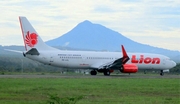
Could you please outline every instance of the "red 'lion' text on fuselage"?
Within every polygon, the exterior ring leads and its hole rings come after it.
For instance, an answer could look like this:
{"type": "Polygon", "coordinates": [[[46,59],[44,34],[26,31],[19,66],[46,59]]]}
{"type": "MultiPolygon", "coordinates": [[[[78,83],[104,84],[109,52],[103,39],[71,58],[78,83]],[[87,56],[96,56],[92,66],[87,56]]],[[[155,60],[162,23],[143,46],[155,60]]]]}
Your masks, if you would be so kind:
{"type": "Polygon", "coordinates": [[[138,59],[137,60],[136,55],[132,55],[131,63],[132,61],[132,63],[136,63],[143,64],[141,63],[150,64],[160,64],[160,58],[156,58],[158,57],[154,58],[148,57],[144,57],[144,55],[140,55],[140,58],[138,59]]]}

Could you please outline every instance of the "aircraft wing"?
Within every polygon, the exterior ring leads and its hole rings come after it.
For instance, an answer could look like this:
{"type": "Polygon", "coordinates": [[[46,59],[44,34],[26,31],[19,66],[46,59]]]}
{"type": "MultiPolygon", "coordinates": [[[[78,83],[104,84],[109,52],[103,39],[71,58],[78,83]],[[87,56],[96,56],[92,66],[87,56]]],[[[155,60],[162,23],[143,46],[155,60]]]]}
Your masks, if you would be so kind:
{"type": "Polygon", "coordinates": [[[122,65],[126,63],[129,59],[129,58],[122,44],[122,49],[123,57],[119,58],[114,61],[101,65],[98,69],[120,69],[118,68],[122,67],[122,65]]]}

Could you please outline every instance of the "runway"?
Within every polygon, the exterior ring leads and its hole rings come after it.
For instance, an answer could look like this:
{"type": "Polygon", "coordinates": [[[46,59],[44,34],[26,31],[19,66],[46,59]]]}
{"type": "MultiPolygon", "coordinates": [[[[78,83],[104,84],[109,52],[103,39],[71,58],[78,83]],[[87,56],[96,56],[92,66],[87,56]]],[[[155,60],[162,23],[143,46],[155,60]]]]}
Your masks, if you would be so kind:
{"type": "Polygon", "coordinates": [[[18,75],[0,75],[0,78],[71,78],[69,79],[74,78],[147,78],[145,79],[152,78],[158,78],[156,79],[165,78],[179,78],[180,80],[180,75],[167,75],[161,76],[157,74],[136,74],[130,75],[126,74],[112,75],[108,76],[100,75],[101,74],[94,76],[91,75],[77,74],[78,75],[74,74],[70,75],[66,74],[46,74],[48,75],[44,74],[46,75],[35,74],[31,75],[33,74],[20,74],[18,75]]]}

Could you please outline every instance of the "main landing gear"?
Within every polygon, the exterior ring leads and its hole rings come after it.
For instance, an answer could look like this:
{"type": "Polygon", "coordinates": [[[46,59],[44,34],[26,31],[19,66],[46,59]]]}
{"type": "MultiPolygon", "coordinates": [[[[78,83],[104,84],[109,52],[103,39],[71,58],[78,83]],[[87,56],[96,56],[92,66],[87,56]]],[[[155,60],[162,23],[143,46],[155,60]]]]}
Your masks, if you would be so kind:
{"type": "MultiPolygon", "coordinates": [[[[104,73],[105,76],[109,76],[111,72],[108,70],[99,70],[98,72],[103,73],[104,73]]],[[[98,71],[93,70],[89,72],[91,73],[89,74],[93,75],[97,75],[97,72],[98,71]]]]}
{"type": "Polygon", "coordinates": [[[96,75],[98,73],[94,70],[93,70],[89,73],[92,75],[96,75]]]}
{"type": "Polygon", "coordinates": [[[111,71],[107,70],[103,72],[105,76],[109,76],[110,74],[110,72],[111,71]]]}

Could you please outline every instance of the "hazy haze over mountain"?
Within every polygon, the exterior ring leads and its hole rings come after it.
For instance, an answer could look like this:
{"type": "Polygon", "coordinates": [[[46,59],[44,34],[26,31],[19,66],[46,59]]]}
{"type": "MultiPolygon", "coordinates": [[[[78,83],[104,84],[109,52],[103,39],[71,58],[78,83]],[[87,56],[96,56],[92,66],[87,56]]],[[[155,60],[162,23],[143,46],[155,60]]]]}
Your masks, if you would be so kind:
{"type": "MultiPolygon", "coordinates": [[[[152,46],[136,42],[130,39],[125,37],[125,35],[123,35],[117,32],[107,28],[99,24],[94,24],[87,20],[84,21],[80,23],[70,31],[63,35],[59,37],[52,40],[50,40],[46,42],[48,45],[56,47],[61,49],[76,50],[76,49],[81,50],[87,50],[106,51],[121,51],[121,45],[124,45],[126,50],[129,52],[136,52],[155,53],[162,54],[168,56],[177,62],[180,62],[180,52],[178,51],[173,51],[165,49],[159,48],[152,46]]],[[[16,50],[16,48],[20,48],[20,47],[15,46],[5,47],[0,46],[1,50],[3,48],[8,48],[16,50]]],[[[25,48],[23,48],[21,47],[21,50],[25,48]]]]}
{"type": "Polygon", "coordinates": [[[120,50],[120,45],[122,44],[126,46],[124,47],[131,47],[140,44],[134,41],[129,39],[117,32],[107,28],[103,26],[98,24],[94,24],[87,20],[85,21],[80,23],[74,28],[70,31],[62,36],[52,40],[45,42],[49,45],[54,46],[62,46],[76,48],[84,49],[99,50],[115,51],[120,50]]]}
{"type": "MultiPolygon", "coordinates": [[[[127,38],[121,34],[117,32],[107,28],[99,24],[94,24],[87,20],[84,21],[80,23],[70,31],[63,35],[59,37],[52,40],[47,41],[46,43],[51,46],[72,47],[70,48],[80,49],[85,50],[83,49],[103,51],[105,50],[108,51],[121,51],[120,45],[124,45],[127,51],[130,52],[138,52],[155,53],[167,55],[167,56],[172,57],[180,56],[180,52],[178,51],[173,51],[156,47],[140,43],[139,43],[127,38]]],[[[180,59],[174,59],[176,60],[180,60],[180,59]]]]}

